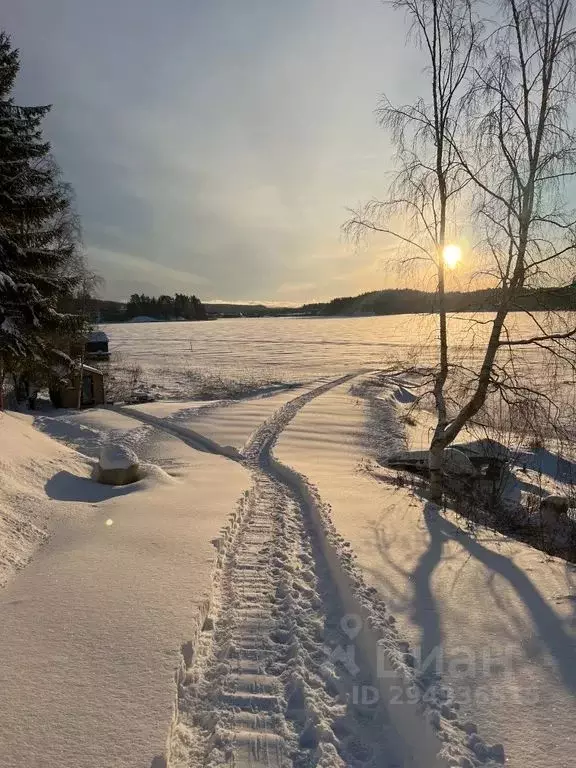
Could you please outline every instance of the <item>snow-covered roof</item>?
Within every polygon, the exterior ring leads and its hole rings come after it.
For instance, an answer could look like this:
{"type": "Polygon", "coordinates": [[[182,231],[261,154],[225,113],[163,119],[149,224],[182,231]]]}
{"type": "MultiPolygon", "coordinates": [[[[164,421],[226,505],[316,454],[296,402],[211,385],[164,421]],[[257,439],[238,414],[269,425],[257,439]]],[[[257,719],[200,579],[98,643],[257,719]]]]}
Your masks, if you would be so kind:
{"type": "Polygon", "coordinates": [[[83,372],[91,373],[95,373],[101,376],[103,376],[103,375],[102,371],[97,368],[84,364],[82,367],[83,372]]]}
{"type": "Polygon", "coordinates": [[[104,331],[98,330],[90,333],[88,340],[92,342],[108,342],[108,336],[104,331]]]}

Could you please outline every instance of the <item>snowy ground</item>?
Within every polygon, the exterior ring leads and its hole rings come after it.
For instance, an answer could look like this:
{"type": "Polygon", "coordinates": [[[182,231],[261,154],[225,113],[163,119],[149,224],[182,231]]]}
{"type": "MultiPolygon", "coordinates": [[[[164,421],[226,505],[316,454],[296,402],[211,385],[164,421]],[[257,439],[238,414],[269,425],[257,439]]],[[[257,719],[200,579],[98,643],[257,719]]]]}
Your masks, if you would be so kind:
{"type": "Polygon", "coordinates": [[[359,370],[275,394],[231,403],[158,402],[137,406],[37,414],[36,426],[93,457],[103,439],[121,440],[158,467],[148,480],[115,492],[89,483],[87,463],[38,434],[68,474],[49,488],[67,514],[37,556],[0,595],[4,622],[0,632],[0,670],[3,765],[70,768],[161,768],[166,753],[170,768],[228,765],[257,767],[452,768],[499,764],[504,743],[508,766],[566,768],[574,763],[575,572],[564,563],[486,530],[468,535],[455,516],[443,515],[404,488],[393,488],[365,470],[367,461],[405,445],[407,438],[394,401],[371,401],[349,387],[363,378],[359,370]],[[411,666],[441,648],[435,697],[424,700],[411,666]],[[21,682],[34,679],[34,697],[21,682]]]}
{"type": "Polygon", "coordinates": [[[2,450],[0,454],[0,587],[5,585],[29,559],[46,538],[57,520],[78,511],[64,506],[51,492],[52,480],[63,466],[77,475],[86,476],[90,469],[75,453],[35,432],[32,427],[32,418],[24,415],[14,415],[3,413],[0,417],[0,432],[2,443],[2,450]]]}
{"type": "MultiPolygon", "coordinates": [[[[49,444],[51,464],[43,490],[58,508],[52,516],[53,534],[30,564],[0,592],[0,750],[2,767],[117,768],[154,765],[153,760],[164,754],[172,725],[176,695],[175,675],[182,662],[182,646],[196,638],[206,615],[212,590],[211,573],[217,555],[213,543],[248,483],[246,472],[236,463],[208,453],[199,453],[170,436],[148,441],[150,454],[180,475],[174,478],[159,471],[134,485],[118,489],[97,485],[87,478],[90,466],[70,452],[24,425],[25,430],[12,429],[9,437],[30,444],[28,460],[36,465],[38,450],[49,444]]],[[[84,412],[76,421],[77,433],[85,433],[87,448],[96,435],[95,424],[116,434],[128,427],[133,436],[141,427],[111,413],[84,412]]],[[[23,477],[20,492],[21,510],[26,511],[30,490],[23,477]]],[[[64,433],[74,418],[58,425],[64,433]]]]}
{"type": "Polygon", "coordinates": [[[369,403],[351,394],[346,384],[305,406],[281,436],[275,453],[284,462],[308,477],[318,488],[321,496],[331,507],[331,517],[338,531],[351,543],[358,564],[369,583],[378,589],[406,639],[423,659],[435,651],[441,653],[438,668],[460,703],[462,716],[475,722],[486,740],[503,742],[510,767],[569,768],[574,762],[576,743],[573,726],[576,716],[576,568],[515,541],[483,529],[472,536],[453,515],[443,515],[404,488],[395,488],[381,483],[361,468],[366,460],[404,447],[404,426],[397,421],[393,402],[369,403]]]}
{"type": "Polygon", "coordinates": [[[240,450],[247,442],[252,433],[260,427],[263,421],[271,417],[279,408],[303,393],[322,383],[325,379],[319,379],[312,385],[290,389],[274,394],[261,396],[238,401],[223,401],[215,403],[183,403],[179,401],[162,401],[127,407],[121,412],[133,414],[134,418],[149,415],[162,420],[170,426],[180,426],[189,428],[223,445],[230,445],[240,450]]]}

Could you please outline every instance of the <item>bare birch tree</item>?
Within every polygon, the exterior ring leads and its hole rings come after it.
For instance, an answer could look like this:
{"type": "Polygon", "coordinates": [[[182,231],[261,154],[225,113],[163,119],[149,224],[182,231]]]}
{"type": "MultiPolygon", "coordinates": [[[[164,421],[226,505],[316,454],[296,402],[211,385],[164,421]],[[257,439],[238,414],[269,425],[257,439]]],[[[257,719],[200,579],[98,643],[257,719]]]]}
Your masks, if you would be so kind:
{"type": "MultiPolygon", "coordinates": [[[[569,109],[574,100],[576,35],[570,14],[570,0],[501,0],[496,26],[486,34],[466,0],[397,0],[394,6],[406,9],[429,57],[430,99],[409,107],[383,106],[383,122],[391,127],[399,150],[401,169],[388,203],[372,202],[356,213],[347,226],[355,231],[372,230],[388,233],[436,263],[438,273],[439,357],[433,390],[437,421],[430,447],[430,497],[441,499],[443,450],[454,441],[464,426],[480,412],[490,392],[505,393],[507,373],[497,360],[503,351],[536,346],[571,362],[576,328],[557,329],[533,313],[534,332],[523,338],[513,337],[506,326],[508,313],[522,307],[528,288],[559,282],[563,267],[573,268],[576,238],[575,222],[563,203],[564,184],[576,171],[576,138],[569,124],[569,109]],[[466,397],[456,403],[447,393],[448,374],[459,366],[451,363],[446,324],[443,251],[450,227],[454,231],[466,208],[478,236],[474,257],[485,280],[498,289],[498,303],[478,370],[473,372],[466,397]],[[398,212],[405,214],[400,226],[390,226],[398,212]]],[[[521,391],[524,385],[514,379],[509,391],[521,391]]]]}

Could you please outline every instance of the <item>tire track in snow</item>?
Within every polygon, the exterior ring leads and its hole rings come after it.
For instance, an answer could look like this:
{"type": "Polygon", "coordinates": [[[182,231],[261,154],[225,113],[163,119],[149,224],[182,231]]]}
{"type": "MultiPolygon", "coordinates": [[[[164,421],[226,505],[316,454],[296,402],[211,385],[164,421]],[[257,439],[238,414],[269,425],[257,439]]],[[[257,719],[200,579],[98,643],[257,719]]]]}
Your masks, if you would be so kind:
{"type": "Polygon", "coordinates": [[[221,446],[220,444],[188,427],[181,427],[180,425],[169,422],[166,418],[157,417],[142,411],[137,411],[132,409],[128,406],[111,406],[110,410],[129,417],[150,426],[155,427],[173,436],[178,438],[191,447],[197,450],[223,456],[232,460],[238,461],[242,458],[237,450],[231,446],[221,446]]]}
{"type": "Polygon", "coordinates": [[[157,765],[173,768],[208,768],[225,765],[247,768],[429,768],[492,766],[491,751],[457,716],[441,701],[427,714],[434,716],[436,734],[430,729],[418,704],[390,708],[391,721],[385,707],[391,700],[395,683],[380,684],[372,656],[381,642],[398,673],[394,680],[404,688],[418,684],[405,657],[412,655],[392,630],[394,617],[387,618],[382,602],[366,584],[331,522],[324,504],[309,481],[274,458],[271,451],[281,432],[307,402],[367,371],[361,370],[320,385],[286,403],[251,435],[242,452],[219,444],[194,431],[142,413],[129,415],[172,434],[190,445],[240,462],[253,473],[253,486],[239,504],[221,538],[215,541],[219,552],[213,590],[212,611],[197,642],[183,645],[183,664],[178,676],[177,714],[168,743],[168,761],[162,759],[157,765]],[[352,637],[342,629],[341,621],[348,613],[361,617],[363,626],[352,662],[333,650],[348,648],[352,637]],[[365,685],[379,684],[382,704],[359,706],[351,693],[365,685]]]}
{"type": "Polygon", "coordinates": [[[359,370],[327,382],[292,399],[277,411],[253,433],[243,448],[242,454],[248,462],[267,465],[271,449],[281,433],[302,407],[315,398],[342,384],[359,376],[365,370],[359,370]]]}
{"type": "Polygon", "coordinates": [[[362,707],[351,703],[352,686],[371,682],[359,658],[344,657],[345,664],[337,662],[333,649],[346,647],[351,643],[340,624],[346,613],[317,540],[307,505],[298,488],[279,474],[270,451],[285,426],[307,402],[359,374],[353,373],[329,382],[290,401],[253,433],[242,454],[253,475],[253,485],[220,543],[220,567],[215,578],[213,608],[179,688],[179,716],[171,744],[170,766],[192,768],[221,765],[251,768],[359,767],[388,768],[404,765],[385,709],[379,706],[362,707]]]}

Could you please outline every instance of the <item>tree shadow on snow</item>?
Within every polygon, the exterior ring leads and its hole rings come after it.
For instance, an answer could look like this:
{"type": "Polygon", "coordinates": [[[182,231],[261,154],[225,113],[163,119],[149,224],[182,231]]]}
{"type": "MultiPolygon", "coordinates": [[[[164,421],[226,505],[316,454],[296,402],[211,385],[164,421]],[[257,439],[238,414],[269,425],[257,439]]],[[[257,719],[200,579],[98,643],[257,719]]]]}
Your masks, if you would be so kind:
{"type": "MultiPolygon", "coordinates": [[[[424,660],[442,646],[443,638],[441,615],[431,585],[433,574],[440,561],[446,562],[449,558],[444,551],[444,544],[447,539],[446,534],[434,525],[435,505],[427,504],[424,510],[424,518],[429,536],[429,544],[418,560],[414,568],[410,571],[391,557],[391,542],[387,540],[386,523],[372,527],[372,534],[381,557],[393,571],[400,575],[410,588],[406,592],[394,587],[389,580],[384,580],[382,587],[386,593],[390,613],[398,612],[407,613],[411,621],[420,628],[420,643],[421,659],[424,660]]],[[[377,568],[371,571],[373,578],[380,581],[382,576],[377,568]]]]}
{"type": "Polygon", "coordinates": [[[516,504],[522,504],[523,494],[529,494],[536,497],[541,498],[548,495],[548,491],[541,485],[531,482],[520,476],[520,474],[514,474],[506,468],[502,470],[501,479],[497,487],[497,493],[501,494],[503,500],[516,504]]]}
{"type": "Polygon", "coordinates": [[[94,429],[73,420],[78,417],[78,411],[63,411],[54,416],[39,415],[34,418],[34,426],[54,439],[72,446],[84,454],[93,457],[98,457],[103,441],[102,433],[94,429]]]}
{"type": "Polygon", "coordinates": [[[414,585],[413,611],[412,618],[423,628],[422,651],[423,657],[441,642],[442,636],[438,611],[431,587],[431,578],[436,567],[442,558],[443,544],[450,539],[456,541],[472,556],[494,574],[498,574],[507,581],[522,601],[534,625],[535,637],[516,637],[520,640],[530,641],[530,657],[537,656],[540,651],[547,650],[555,661],[555,665],[563,683],[570,692],[576,695],[576,644],[564,627],[563,623],[523,570],[508,557],[485,547],[475,538],[445,518],[434,504],[427,502],[424,511],[424,518],[430,537],[429,545],[410,576],[414,585]]]}
{"type": "Polygon", "coordinates": [[[546,449],[539,449],[532,452],[521,452],[514,456],[514,464],[519,465],[524,465],[528,468],[546,475],[553,479],[566,483],[570,485],[576,483],[576,464],[563,456],[553,453],[546,449]]]}
{"type": "Polygon", "coordinates": [[[435,505],[427,503],[423,511],[424,518],[430,537],[428,547],[419,559],[410,577],[414,590],[411,615],[412,620],[421,627],[422,632],[421,641],[421,659],[427,659],[429,655],[442,646],[443,636],[440,616],[432,588],[431,582],[433,574],[443,555],[443,549],[447,536],[441,528],[435,525],[434,515],[438,515],[435,505]]]}
{"type": "Polygon", "coordinates": [[[67,471],[59,471],[45,483],[45,491],[50,498],[59,501],[97,503],[133,492],[135,488],[134,484],[122,486],[105,485],[88,478],[77,476],[67,471]]]}

